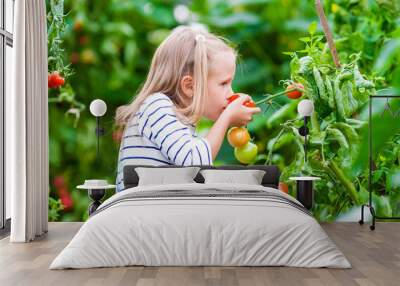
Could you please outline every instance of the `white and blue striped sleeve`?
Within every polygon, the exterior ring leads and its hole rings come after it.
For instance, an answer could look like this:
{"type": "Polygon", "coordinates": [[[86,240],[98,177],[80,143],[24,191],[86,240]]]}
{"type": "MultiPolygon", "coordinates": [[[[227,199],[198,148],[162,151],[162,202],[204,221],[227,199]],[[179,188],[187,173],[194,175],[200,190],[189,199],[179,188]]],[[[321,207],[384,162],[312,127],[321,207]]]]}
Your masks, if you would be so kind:
{"type": "Polygon", "coordinates": [[[198,137],[193,134],[188,126],[183,124],[177,117],[173,108],[174,104],[170,98],[166,95],[161,93],[157,93],[148,97],[139,108],[138,127],[140,134],[149,140],[158,147],[162,154],[167,158],[175,165],[183,166],[198,165],[212,165],[212,158],[211,147],[208,141],[204,138],[198,137]]]}

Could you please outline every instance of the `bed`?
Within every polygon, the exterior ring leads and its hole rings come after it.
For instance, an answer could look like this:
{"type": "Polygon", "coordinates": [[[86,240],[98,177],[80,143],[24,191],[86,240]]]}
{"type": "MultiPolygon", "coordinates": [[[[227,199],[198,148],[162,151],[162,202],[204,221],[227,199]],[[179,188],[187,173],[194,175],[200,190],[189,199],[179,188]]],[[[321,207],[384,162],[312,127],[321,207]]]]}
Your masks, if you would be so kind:
{"type": "MultiPolygon", "coordinates": [[[[139,178],[135,170],[138,166],[125,166],[124,171],[125,190],[114,195],[102,203],[95,213],[85,222],[71,241],[54,260],[49,269],[112,267],[137,265],[152,266],[276,266],[309,267],[350,268],[350,263],[313,217],[310,212],[295,199],[277,189],[280,174],[277,166],[198,166],[202,169],[217,169],[232,170],[253,169],[264,170],[265,174],[260,185],[235,184],[231,183],[204,183],[204,179],[200,173],[195,177],[195,183],[143,186],[138,185],[139,178]]],[[[165,168],[177,168],[177,166],[166,166],[165,168]]]]}

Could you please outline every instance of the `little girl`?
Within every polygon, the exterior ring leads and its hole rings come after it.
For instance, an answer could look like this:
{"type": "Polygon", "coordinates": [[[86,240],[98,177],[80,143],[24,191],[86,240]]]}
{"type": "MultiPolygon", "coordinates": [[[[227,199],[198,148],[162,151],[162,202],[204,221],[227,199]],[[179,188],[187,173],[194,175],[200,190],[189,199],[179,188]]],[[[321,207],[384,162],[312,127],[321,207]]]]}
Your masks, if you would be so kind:
{"type": "Polygon", "coordinates": [[[153,57],[147,78],[139,93],[130,104],[118,108],[116,114],[116,123],[124,128],[118,159],[117,192],[124,190],[123,173],[123,166],[128,165],[211,165],[218,153],[223,141],[225,134],[230,126],[243,126],[252,120],[252,115],[261,111],[258,107],[247,107],[242,104],[251,98],[245,93],[228,105],[228,98],[233,93],[231,85],[235,74],[236,64],[236,51],[228,45],[225,39],[207,32],[196,31],[189,27],[181,26],[174,29],[170,35],[165,39],[157,49],[153,57]],[[196,135],[195,125],[203,116],[215,122],[207,135],[203,138],[196,135]]]}

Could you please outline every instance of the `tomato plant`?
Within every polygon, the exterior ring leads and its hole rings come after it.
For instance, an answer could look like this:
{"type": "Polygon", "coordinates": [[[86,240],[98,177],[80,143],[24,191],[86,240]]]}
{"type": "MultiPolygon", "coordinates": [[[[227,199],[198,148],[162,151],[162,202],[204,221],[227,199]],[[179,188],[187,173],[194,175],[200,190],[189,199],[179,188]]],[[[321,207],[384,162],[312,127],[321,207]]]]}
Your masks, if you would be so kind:
{"type": "MultiPolygon", "coordinates": [[[[369,96],[379,93],[376,88],[382,81],[378,76],[361,74],[358,64],[361,57],[360,53],[350,54],[348,63],[343,61],[340,69],[334,65],[321,35],[314,34],[314,29],[311,25],[309,36],[302,39],[305,44],[304,50],[288,53],[291,57],[291,80],[300,83],[304,86],[304,97],[314,101],[315,110],[311,118],[311,122],[307,158],[304,158],[304,137],[300,135],[298,129],[302,123],[302,119],[294,119],[281,123],[281,130],[269,146],[269,151],[266,164],[276,163],[273,157],[274,151],[281,148],[283,139],[285,144],[292,144],[298,148],[296,156],[283,170],[282,179],[286,179],[294,174],[309,174],[322,177],[323,181],[316,186],[317,192],[329,190],[328,196],[318,198],[314,213],[321,220],[331,220],[338,216],[340,212],[365,202],[367,197],[367,189],[366,172],[362,170],[358,172],[354,170],[354,162],[359,155],[359,148],[363,139],[362,128],[368,124],[365,117],[360,117],[360,113],[367,107],[369,96]]],[[[387,213],[388,206],[384,197],[374,196],[378,211],[382,215],[387,213]]],[[[374,174],[376,181],[382,176],[383,172],[374,174]]]]}
{"type": "MultiPolygon", "coordinates": [[[[257,155],[250,164],[277,164],[282,172],[282,182],[288,184],[289,193],[294,194],[294,184],[287,181],[287,177],[305,169],[324,178],[316,183],[316,203],[313,213],[319,220],[334,220],[366,199],[368,146],[365,134],[366,125],[365,107],[369,94],[387,89],[387,93],[399,93],[400,81],[399,53],[400,39],[398,20],[400,13],[398,1],[364,1],[330,0],[323,1],[342,68],[336,68],[319,25],[313,24],[308,35],[309,24],[318,20],[313,1],[288,0],[284,1],[247,0],[243,1],[177,1],[140,0],[124,1],[47,0],[49,72],[57,71],[66,79],[62,87],[49,90],[49,143],[50,177],[54,178],[62,174],[74,203],[71,210],[60,210],[55,203],[62,193],[52,184],[50,196],[56,200],[51,204],[59,216],[53,219],[68,221],[81,221],[87,218],[88,197],[85,193],[72,190],[86,178],[105,178],[111,183],[115,180],[121,131],[113,125],[116,107],[130,102],[145,79],[155,50],[172,29],[181,24],[207,29],[231,40],[239,54],[233,89],[250,94],[255,102],[262,110],[246,128],[251,136],[251,142],[257,146],[257,155]],[[300,99],[313,99],[316,112],[310,122],[309,164],[304,165],[303,137],[297,133],[302,122],[297,116],[296,107],[300,99]],[[95,120],[85,108],[95,97],[106,101],[108,110],[102,121],[107,132],[101,139],[102,161],[96,162],[95,120]],[[298,82],[305,86],[299,99],[287,98],[286,91],[287,86],[298,82]],[[176,15],[179,5],[187,7],[188,15],[176,15]]],[[[377,117],[381,150],[374,157],[374,200],[379,205],[378,212],[398,214],[399,189],[396,178],[399,163],[395,125],[398,121],[377,117]]],[[[239,164],[227,139],[214,162],[215,165],[239,164]]],[[[214,123],[203,119],[197,124],[197,132],[205,135],[214,123]]]]}

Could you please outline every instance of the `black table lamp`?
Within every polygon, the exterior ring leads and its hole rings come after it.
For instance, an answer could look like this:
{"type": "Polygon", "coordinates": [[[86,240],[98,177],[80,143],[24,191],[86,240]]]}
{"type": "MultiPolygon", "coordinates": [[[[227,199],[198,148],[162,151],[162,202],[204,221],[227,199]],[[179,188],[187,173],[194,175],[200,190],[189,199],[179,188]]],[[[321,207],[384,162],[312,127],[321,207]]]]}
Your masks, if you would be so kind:
{"type": "Polygon", "coordinates": [[[105,134],[105,130],[100,125],[100,117],[101,117],[105,114],[107,110],[107,106],[105,102],[104,101],[99,99],[96,99],[91,102],[90,107],[90,111],[92,115],[96,117],[96,128],[95,132],[97,137],[97,161],[98,163],[100,158],[99,151],[99,137],[105,134]]]}
{"type": "Polygon", "coordinates": [[[314,106],[312,101],[307,99],[303,99],[305,100],[300,101],[297,107],[298,112],[303,118],[304,116],[304,124],[303,126],[299,128],[299,134],[303,136],[304,136],[305,140],[304,146],[305,158],[305,162],[307,162],[307,136],[309,132],[308,128],[307,127],[308,119],[312,114],[314,111],[314,106]]]}
{"type": "MultiPolygon", "coordinates": [[[[292,177],[288,179],[296,181],[297,185],[297,200],[301,202],[306,208],[310,210],[314,204],[314,200],[313,181],[321,179],[319,177],[309,176],[305,176],[303,170],[302,173],[299,177],[292,177]]],[[[297,107],[298,112],[304,119],[304,125],[299,128],[299,134],[305,137],[304,149],[305,159],[305,163],[307,163],[307,136],[309,132],[307,125],[309,117],[313,114],[314,110],[314,106],[312,101],[307,99],[303,99],[305,100],[300,101],[297,107]]]]}

